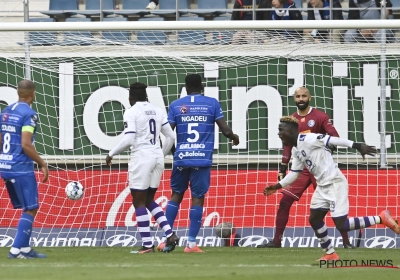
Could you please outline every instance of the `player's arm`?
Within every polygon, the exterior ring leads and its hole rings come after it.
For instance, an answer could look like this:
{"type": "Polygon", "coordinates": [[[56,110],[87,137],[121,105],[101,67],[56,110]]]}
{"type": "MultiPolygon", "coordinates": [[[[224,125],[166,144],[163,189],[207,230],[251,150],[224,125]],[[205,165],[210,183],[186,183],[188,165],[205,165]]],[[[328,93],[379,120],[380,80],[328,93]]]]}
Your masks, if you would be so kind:
{"type": "Polygon", "coordinates": [[[134,142],[136,131],[135,117],[128,115],[129,113],[127,110],[124,115],[124,125],[125,129],[124,132],[124,136],[118,144],[117,146],[112,149],[109,153],[106,158],[106,164],[110,166],[111,166],[113,156],[117,155],[128,149],[134,142]]]}
{"type": "Polygon", "coordinates": [[[287,173],[288,165],[291,157],[291,154],[292,146],[286,145],[283,148],[282,157],[281,162],[279,166],[278,179],[278,181],[284,179],[287,173]]]}
{"type": "Polygon", "coordinates": [[[234,146],[238,145],[239,143],[239,136],[233,133],[232,129],[229,127],[224,118],[225,117],[222,117],[218,119],[217,118],[216,122],[223,135],[228,138],[232,140],[234,146]]]}
{"type": "Polygon", "coordinates": [[[48,170],[47,165],[44,160],[40,157],[32,143],[32,139],[34,130],[34,127],[30,126],[24,126],[22,127],[21,140],[21,147],[26,155],[38,164],[42,171],[44,176],[42,181],[44,184],[47,180],[48,178],[48,170]]]}
{"type": "MultiPolygon", "coordinates": [[[[328,115],[324,113],[322,113],[322,128],[325,132],[327,134],[331,136],[338,137],[339,137],[339,135],[336,129],[333,125],[328,115]]],[[[332,144],[328,146],[328,148],[331,152],[332,153],[336,151],[337,149],[338,148],[334,145],[332,144]]]]}
{"type": "Polygon", "coordinates": [[[357,149],[361,154],[363,159],[365,159],[365,155],[369,155],[374,156],[378,153],[376,147],[360,143],[357,143],[347,139],[335,137],[327,136],[326,136],[321,139],[324,142],[326,146],[333,145],[351,148],[357,149]]]}
{"type": "Polygon", "coordinates": [[[165,157],[168,154],[172,147],[174,143],[175,139],[175,135],[171,126],[168,122],[166,122],[162,125],[161,129],[161,133],[165,136],[164,144],[163,142],[162,150],[165,157]]]}
{"type": "Polygon", "coordinates": [[[291,170],[284,179],[280,180],[277,184],[270,186],[269,186],[264,189],[264,196],[268,196],[276,192],[277,190],[287,186],[291,184],[296,181],[296,180],[299,176],[303,170],[303,166],[302,162],[295,158],[294,158],[292,163],[291,170]]]}

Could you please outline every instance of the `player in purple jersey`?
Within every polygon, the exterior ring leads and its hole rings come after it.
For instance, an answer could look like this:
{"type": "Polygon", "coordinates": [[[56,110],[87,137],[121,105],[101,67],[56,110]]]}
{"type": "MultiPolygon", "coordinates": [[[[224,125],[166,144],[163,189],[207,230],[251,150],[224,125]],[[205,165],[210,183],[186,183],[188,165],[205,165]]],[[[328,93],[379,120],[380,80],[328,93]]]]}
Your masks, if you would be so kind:
{"type": "MultiPolygon", "coordinates": [[[[171,103],[169,107],[168,120],[173,130],[176,128],[177,138],[177,145],[174,155],[174,160],[171,178],[171,185],[172,193],[171,198],[167,205],[166,212],[166,216],[169,224],[173,227],[180,205],[190,182],[190,186],[192,197],[192,204],[189,215],[190,221],[189,233],[187,246],[183,252],[190,253],[204,252],[196,245],[196,237],[200,229],[203,211],[204,198],[209,188],[210,182],[210,175],[214,145],[214,128],[216,122],[225,137],[231,139],[234,146],[239,144],[239,138],[226,123],[222,110],[219,103],[215,98],[207,97],[202,94],[203,88],[201,76],[197,74],[188,74],[185,79],[186,90],[188,95],[177,100],[171,103]]],[[[161,243],[158,248],[159,251],[164,250],[168,250],[164,243],[161,243]]]]}
{"type": "Polygon", "coordinates": [[[30,248],[30,238],[32,230],[32,226],[39,206],[38,199],[38,188],[34,171],[33,160],[40,166],[44,176],[42,182],[45,183],[48,178],[48,170],[47,165],[38,154],[33,144],[36,127],[38,118],[36,113],[30,106],[35,98],[35,86],[33,82],[26,80],[19,82],[17,90],[19,98],[18,102],[12,104],[4,109],[0,116],[0,170],[1,176],[4,181],[11,201],[15,209],[22,208],[23,211],[17,229],[17,233],[7,258],[17,258],[21,259],[34,258],[45,258],[46,255],[38,253],[30,248]]]}

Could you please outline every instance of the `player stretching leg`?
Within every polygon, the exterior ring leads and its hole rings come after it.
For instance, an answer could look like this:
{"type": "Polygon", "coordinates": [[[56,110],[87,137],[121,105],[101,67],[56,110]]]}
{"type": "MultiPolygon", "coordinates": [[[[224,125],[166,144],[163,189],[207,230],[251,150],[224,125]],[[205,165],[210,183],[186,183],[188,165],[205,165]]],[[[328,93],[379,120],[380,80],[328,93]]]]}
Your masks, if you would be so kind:
{"type": "Polygon", "coordinates": [[[12,104],[4,109],[0,116],[0,172],[6,186],[11,201],[15,209],[22,208],[22,214],[17,227],[17,233],[7,258],[16,258],[20,259],[35,258],[46,258],[46,254],[40,254],[30,248],[30,239],[33,223],[39,207],[38,198],[38,187],[34,171],[33,161],[37,162],[43,173],[43,177],[42,182],[45,183],[48,178],[48,169],[46,164],[38,154],[33,144],[36,127],[38,118],[36,113],[30,106],[35,98],[35,86],[33,82],[27,80],[23,80],[18,83],[17,91],[19,98],[18,102],[12,104]]]}
{"type": "MultiPolygon", "coordinates": [[[[276,217],[275,223],[276,227],[273,241],[266,244],[257,245],[257,248],[281,248],[281,242],[284,231],[288,222],[291,207],[295,201],[299,201],[302,195],[312,183],[315,190],[316,186],[316,182],[314,176],[309,172],[307,168],[303,168],[303,170],[296,181],[286,188],[282,190],[282,195],[276,217]]],[[[338,133],[332,124],[327,114],[310,106],[311,96],[309,90],[303,86],[296,89],[294,96],[294,100],[297,107],[299,110],[291,115],[299,120],[299,132],[303,134],[311,132],[321,134],[327,134],[332,136],[339,137],[338,133]]],[[[289,161],[291,157],[291,152],[292,146],[286,144],[283,149],[282,162],[279,169],[278,181],[283,179],[286,175],[287,167],[289,161]]],[[[350,243],[347,231],[341,231],[344,248],[356,248],[350,243]]],[[[331,147],[332,152],[336,147],[331,147]]]]}
{"type": "MultiPolygon", "coordinates": [[[[210,174],[212,163],[212,157],[214,145],[214,127],[216,122],[225,136],[233,141],[233,145],[239,145],[239,138],[226,123],[224,116],[219,103],[215,98],[207,97],[202,94],[203,88],[200,75],[196,74],[188,74],[185,79],[186,89],[188,95],[173,102],[169,106],[168,120],[173,130],[176,126],[177,136],[177,146],[174,155],[174,160],[171,181],[172,196],[167,205],[166,212],[166,216],[169,224],[173,227],[179,208],[181,202],[188,187],[189,181],[192,197],[192,204],[189,215],[190,221],[189,233],[187,246],[184,250],[185,253],[198,252],[204,252],[196,245],[196,238],[201,225],[203,211],[204,197],[209,188],[210,182],[210,174]]],[[[169,251],[167,244],[161,243],[157,250],[169,251]]]]}
{"type": "Polygon", "coordinates": [[[146,208],[150,211],[156,221],[166,234],[167,238],[167,242],[172,252],[180,239],[172,231],[166,219],[162,208],[154,201],[154,197],[160,182],[161,177],[164,169],[164,155],[169,152],[174,142],[175,136],[171,128],[168,124],[167,118],[164,112],[159,108],[147,102],[147,95],[146,90],[147,86],[141,83],[134,83],[130,85],[129,96],[129,101],[132,106],[124,114],[124,137],[121,141],[109,154],[106,159],[107,165],[111,166],[111,161],[114,156],[126,150],[131,146],[131,159],[128,165],[129,179],[129,185],[133,199],[133,204],[136,214],[138,227],[142,240],[142,248],[138,251],[132,251],[139,254],[150,253],[155,253],[154,248],[153,241],[150,235],[150,220],[146,208]],[[160,131],[166,138],[161,150],[159,139],[160,131]]]}
{"type": "Polygon", "coordinates": [[[282,117],[279,126],[279,135],[284,145],[292,145],[292,156],[293,154],[292,170],[285,178],[275,185],[264,188],[264,194],[268,196],[276,192],[276,190],[289,185],[294,182],[302,171],[304,166],[314,175],[317,182],[317,187],[311,199],[309,222],[319,240],[325,254],[320,260],[339,260],[339,257],[335,251],[324,222],[325,216],[329,210],[337,229],[341,231],[347,231],[369,227],[378,224],[383,224],[393,230],[396,234],[400,234],[400,228],[391,216],[388,210],[382,211],[379,215],[353,218],[347,218],[349,208],[348,193],[348,184],[347,180],[340,170],[335,164],[328,148],[331,145],[353,148],[357,149],[365,160],[365,155],[370,155],[374,156],[377,152],[375,147],[365,145],[345,139],[315,133],[301,134],[298,131],[298,120],[293,117],[282,117]]]}

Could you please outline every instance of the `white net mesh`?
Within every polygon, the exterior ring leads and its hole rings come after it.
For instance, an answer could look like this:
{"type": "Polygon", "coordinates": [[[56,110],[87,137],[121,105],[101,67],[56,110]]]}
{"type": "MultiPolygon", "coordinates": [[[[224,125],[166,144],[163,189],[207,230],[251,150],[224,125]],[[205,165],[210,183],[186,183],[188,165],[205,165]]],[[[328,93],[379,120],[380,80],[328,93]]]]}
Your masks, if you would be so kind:
{"type": "MultiPolygon", "coordinates": [[[[327,113],[342,137],[380,147],[380,75],[381,45],[376,43],[353,44],[323,43],[307,40],[294,41],[290,40],[272,41],[266,37],[266,32],[240,31],[248,44],[209,44],[197,45],[181,44],[176,32],[169,32],[167,45],[137,43],[140,32],[128,33],[129,40],[123,43],[103,36],[124,36],[125,31],[82,32],[72,31],[67,33],[38,31],[30,33],[30,69],[37,93],[33,107],[39,114],[39,126],[35,142],[36,149],[48,162],[51,169],[49,183],[39,185],[41,205],[31,242],[37,246],[78,246],[115,245],[132,246],[139,239],[134,212],[126,182],[128,154],[117,157],[112,169],[104,166],[105,155],[119,141],[123,127],[122,118],[124,110],[129,106],[127,89],[132,82],[139,81],[149,85],[148,91],[149,101],[166,110],[172,101],[185,94],[184,79],[187,73],[200,73],[203,77],[206,95],[219,99],[227,121],[242,142],[235,150],[220,133],[216,134],[214,161],[210,191],[206,197],[202,231],[199,236],[199,246],[214,246],[220,244],[211,228],[222,222],[232,222],[242,236],[260,235],[271,239],[280,195],[265,198],[262,194],[263,188],[277,179],[277,165],[280,161],[281,143],[276,133],[280,116],[293,113],[296,108],[291,96],[297,87],[304,85],[309,89],[313,97],[311,105],[327,113]],[[84,197],[76,202],[67,199],[64,189],[69,181],[79,181],[85,188],[84,197]]],[[[385,208],[389,208],[394,216],[400,215],[398,207],[398,173],[397,169],[400,113],[398,43],[386,44],[386,142],[388,163],[395,168],[380,169],[379,158],[368,158],[365,162],[353,150],[339,149],[335,157],[349,181],[350,205],[350,216],[375,215],[385,208]]],[[[23,32],[1,32],[0,55],[0,109],[17,100],[15,86],[24,77],[27,64],[23,32]]],[[[293,205],[287,229],[284,236],[284,246],[318,246],[308,223],[308,209],[312,193],[310,188],[297,204],[293,205]]],[[[0,221],[1,233],[12,237],[21,212],[12,210],[6,190],[2,187],[0,194],[2,212],[0,221]]],[[[187,193],[175,224],[184,245],[189,223],[190,197],[187,193]]],[[[156,200],[164,208],[170,195],[169,181],[171,162],[170,157],[156,200]]],[[[217,38],[234,36],[235,31],[215,30],[199,35],[197,31],[189,31],[184,34],[193,40],[202,35],[210,43],[216,34],[217,38]]],[[[373,226],[371,234],[392,236],[390,232],[381,233],[373,226]]],[[[157,238],[162,232],[154,225],[157,238]]],[[[331,220],[327,218],[327,225],[333,226],[331,220]]]]}

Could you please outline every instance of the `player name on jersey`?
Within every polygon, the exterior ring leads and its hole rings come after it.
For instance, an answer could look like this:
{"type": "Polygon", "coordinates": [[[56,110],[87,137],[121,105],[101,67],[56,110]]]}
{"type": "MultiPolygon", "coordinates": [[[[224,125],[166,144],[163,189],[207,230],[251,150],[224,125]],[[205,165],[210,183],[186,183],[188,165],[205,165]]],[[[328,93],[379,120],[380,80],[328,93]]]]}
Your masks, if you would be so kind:
{"type": "Polygon", "coordinates": [[[183,122],[207,122],[207,116],[181,116],[182,123],[183,122]]]}
{"type": "Polygon", "coordinates": [[[15,126],[7,125],[2,125],[2,131],[13,132],[14,132],[15,134],[16,130],[15,126]]]}

